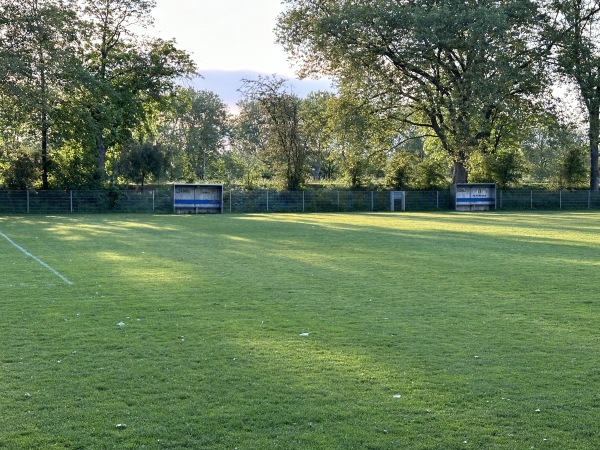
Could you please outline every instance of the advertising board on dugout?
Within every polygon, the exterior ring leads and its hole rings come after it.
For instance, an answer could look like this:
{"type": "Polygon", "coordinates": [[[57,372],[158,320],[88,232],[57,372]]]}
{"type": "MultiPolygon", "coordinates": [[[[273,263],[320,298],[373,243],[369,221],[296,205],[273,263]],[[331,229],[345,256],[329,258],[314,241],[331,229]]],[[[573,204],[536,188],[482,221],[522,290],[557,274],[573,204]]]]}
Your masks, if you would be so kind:
{"type": "Polygon", "coordinates": [[[455,211],[484,211],[496,209],[496,185],[493,183],[457,183],[452,186],[451,191],[454,202],[455,211]]]}
{"type": "Polygon", "coordinates": [[[173,203],[174,213],[181,214],[223,213],[223,185],[219,184],[182,184],[174,183],[173,188],[173,203]]]}

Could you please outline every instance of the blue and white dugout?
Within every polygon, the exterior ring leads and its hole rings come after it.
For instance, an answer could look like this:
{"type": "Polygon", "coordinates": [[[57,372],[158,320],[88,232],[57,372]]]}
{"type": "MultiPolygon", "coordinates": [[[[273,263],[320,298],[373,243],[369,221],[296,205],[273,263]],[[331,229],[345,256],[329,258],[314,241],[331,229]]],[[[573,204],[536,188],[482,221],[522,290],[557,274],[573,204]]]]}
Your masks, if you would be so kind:
{"type": "Polygon", "coordinates": [[[174,183],[173,188],[173,209],[175,214],[191,214],[214,213],[223,213],[223,184],[188,184],[174,183]]]}
{"type": "Polygon", "coordinates": [[[455,210],[460,211],[484,211],[496,209],[496,183],[458,183],[453,185],[451,190],[454,201],[455,210]]]}

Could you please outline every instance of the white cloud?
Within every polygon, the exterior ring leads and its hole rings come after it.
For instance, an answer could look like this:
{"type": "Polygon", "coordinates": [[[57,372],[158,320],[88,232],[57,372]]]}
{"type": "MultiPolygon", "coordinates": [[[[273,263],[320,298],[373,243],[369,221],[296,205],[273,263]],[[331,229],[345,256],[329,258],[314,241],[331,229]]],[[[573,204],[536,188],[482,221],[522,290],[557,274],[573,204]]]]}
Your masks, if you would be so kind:
{"type": "Polygon", "coordinates": [[[208,70],[222,70],[229,71],[250,70],[266,73],[277,73],[292,77],[294,73],[283,50],[275,41],[274,31],[277,15],[284,10],[280,0],[157,0],[157,5],[153,15],[155,19],[154,33],[163,38],[175,38],[180,48],[192,53],[201,73],[208,70]]]}

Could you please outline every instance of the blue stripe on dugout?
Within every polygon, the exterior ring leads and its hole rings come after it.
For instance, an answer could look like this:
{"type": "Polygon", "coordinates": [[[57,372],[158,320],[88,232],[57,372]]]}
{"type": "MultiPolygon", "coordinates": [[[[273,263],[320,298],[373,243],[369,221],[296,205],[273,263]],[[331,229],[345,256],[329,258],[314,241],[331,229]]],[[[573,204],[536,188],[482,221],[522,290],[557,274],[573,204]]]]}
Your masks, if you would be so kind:
{"type": "Polygon", "coordinates": [[[211,205],[216,206],[221,206],[221,201],[219,200],[211,200],[189,199],[175,199],[175,205],[187,205],[192,206],[196,205],[201,206],[207,206],[211,205]]]}
{"type": "Polygon", "coordinates": [[[456,198],[456,202],[459,203],[469,203],[478,202],[482,203],[486,202],[489,203],[494,201],[494,199],[492,198],[456,198]]]}

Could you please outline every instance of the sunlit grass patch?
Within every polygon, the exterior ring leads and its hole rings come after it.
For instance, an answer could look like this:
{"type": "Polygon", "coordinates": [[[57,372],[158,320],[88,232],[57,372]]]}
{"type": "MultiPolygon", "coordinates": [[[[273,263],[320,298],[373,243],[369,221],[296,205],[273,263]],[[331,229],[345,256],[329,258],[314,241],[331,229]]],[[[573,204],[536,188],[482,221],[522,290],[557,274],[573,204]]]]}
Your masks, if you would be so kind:
{"type": "Polygon", "coordinates": [[[7,243],[0,241],[0,340],[0,409],[4,423],[0,431],[0,448],[393,448],[556,448],[597,448],[600,440],[596,424],[600,418],[599,319],[597,276],[600,252],[600,213],[476,214],[373,214],[174,216],[120,216],[14,217],[0,220],[0,231],[73,281],[70,287],[7,243]]]}

